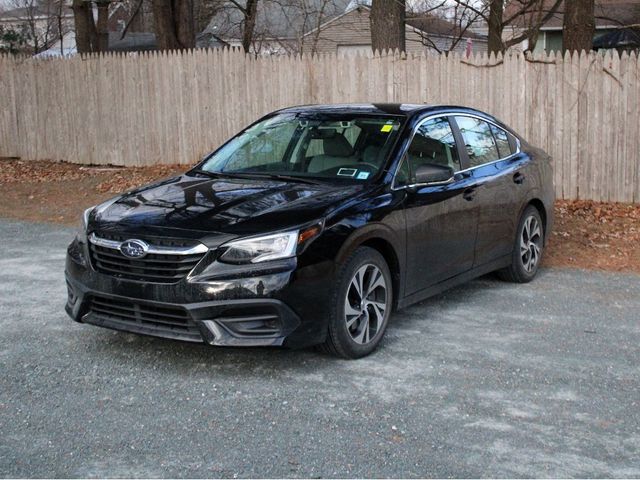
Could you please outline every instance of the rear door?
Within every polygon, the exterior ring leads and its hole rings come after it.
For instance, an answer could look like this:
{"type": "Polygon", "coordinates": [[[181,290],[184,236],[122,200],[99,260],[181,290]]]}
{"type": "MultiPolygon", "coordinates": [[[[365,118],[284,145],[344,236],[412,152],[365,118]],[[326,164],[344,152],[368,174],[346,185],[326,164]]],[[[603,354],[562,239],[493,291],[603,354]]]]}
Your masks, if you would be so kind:
{"type": "Polygon", "coordinates": [[[456,140],[457,136],[447,116],[428,118],[418,125],[396,177],[394,188],[404,188],[406,192],[405,209],[407,236],[406,293],[409,295],[468,270],[473,267],[479,207],[475,197],[474,178],[468,173],[463,172],[466,166],[462,161],[456,140]],[[449,165],[456,172],[452,181],[436,185],[415,185],[413,174],[421,164],[449,165]]]}
{"type": "Polygon", "coordinates": [[[477,200],[480,205],[474,266],[480,266],[511,254],[515,235],[515,231],[526,180],[522,169],[527,157],[519,154],[517,142],[513,136],[498,126],[484,119],[475,116],[455,115],[455,121],[465,146],[465,151],[469,164],[469,171],[477,186],[477,200]]]}

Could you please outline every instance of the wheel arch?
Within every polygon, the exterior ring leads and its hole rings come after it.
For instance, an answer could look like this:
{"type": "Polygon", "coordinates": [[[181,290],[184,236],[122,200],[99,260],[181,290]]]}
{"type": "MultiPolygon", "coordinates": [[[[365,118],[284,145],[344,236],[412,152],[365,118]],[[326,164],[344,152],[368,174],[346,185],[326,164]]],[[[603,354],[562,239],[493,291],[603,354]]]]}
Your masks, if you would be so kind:
{"type": "Polygon", "coordinates": [[[339,264],[343,262],[359,247],[368,247],[374,249],[383,256],[391,273],[392,278],[393,296],[393,310],[397,308],[400,296],[403,291],[402,260],[402,252],[399,246],[399,241],[395,238],[393,233],[388,231],[382,226],[377,228],[373,226],[370,228],[365,228],[355,231],[345,242],[340,249],[335,261],[339,264]]]}
{"type": "Polygon", "coordinates": [[[532,206],[537,209],[541,217],[543,223],[544,243],[546,246],[548,239],[548,234],[547,236],[548,228],[548,214],[545,206],[543,202],[539,198],[535,197],[531,199],[527,203],[522,210],[521,215],[528,206],[532,206]]]}

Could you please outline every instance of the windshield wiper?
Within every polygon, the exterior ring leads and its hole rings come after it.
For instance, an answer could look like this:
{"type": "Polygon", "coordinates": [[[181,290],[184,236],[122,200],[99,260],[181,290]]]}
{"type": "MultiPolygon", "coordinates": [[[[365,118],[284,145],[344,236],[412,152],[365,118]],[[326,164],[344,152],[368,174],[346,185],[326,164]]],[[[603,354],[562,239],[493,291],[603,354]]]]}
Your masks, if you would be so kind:
{"type": "Polygon", "coordinates": [[[236,175],[220,172],[214,172],[201,169],[193,169],[192,172],[201,174],[214,178],[227,177],[231,177],[236,175]]]}
{"type": "Polygon", "coordinates": [[[271,173],[267,173],[263,174],[261,173],[257,173],[253,176],[258,177],[266,177],[272,179],[297,182],[310,184],[317,185],[322,185],[326,183],[324,181],[309,178],[289,175],[271,173]]]}
{"type": "Polygon", "coordinates": [[[215,178],[224,177],[258,179],[270,179],[288,181],[318,185],[324,184],[324,182],[318,180],[295,176],[271,173],[249,172],[213,172],[200,169],[194,169],[193,172],[203,174],[215,178]]]}

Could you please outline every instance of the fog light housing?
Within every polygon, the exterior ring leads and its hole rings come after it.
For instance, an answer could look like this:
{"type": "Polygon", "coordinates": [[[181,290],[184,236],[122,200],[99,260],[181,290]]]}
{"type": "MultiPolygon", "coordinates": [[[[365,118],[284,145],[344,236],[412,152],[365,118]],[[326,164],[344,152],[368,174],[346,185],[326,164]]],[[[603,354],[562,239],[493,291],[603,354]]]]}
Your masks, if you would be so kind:
{"type": "Polygon", "coordinates": [[[75,293],[73,288],[67,280],[67,283],[66,281],[68,297],[67,302],[70,306],[74,306],[76,304],[78,297],[75,293]]]}

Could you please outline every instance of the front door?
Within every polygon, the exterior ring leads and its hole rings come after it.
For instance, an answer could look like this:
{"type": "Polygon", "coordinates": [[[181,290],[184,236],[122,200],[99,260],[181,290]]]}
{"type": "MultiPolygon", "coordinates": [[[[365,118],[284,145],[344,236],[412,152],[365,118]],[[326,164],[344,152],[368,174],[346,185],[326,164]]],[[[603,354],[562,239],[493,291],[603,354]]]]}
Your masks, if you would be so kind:
{"type": "Polygon", "coordinates": [[[479,208],[476,196],[475,179],[468,172],[464,172],[454,134],[447,116],[428,119],[418,126],[397,177],[396,185],[409,185],[406,189],[405,209],[407,232],[406,294],[409,295],[471,269],[473,265],[479,208]],[[453,181],[438,185],[413,185],[413,172],[422,164],[434,164],[450,166],[455,172],[453,181]]]}

